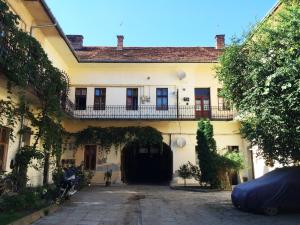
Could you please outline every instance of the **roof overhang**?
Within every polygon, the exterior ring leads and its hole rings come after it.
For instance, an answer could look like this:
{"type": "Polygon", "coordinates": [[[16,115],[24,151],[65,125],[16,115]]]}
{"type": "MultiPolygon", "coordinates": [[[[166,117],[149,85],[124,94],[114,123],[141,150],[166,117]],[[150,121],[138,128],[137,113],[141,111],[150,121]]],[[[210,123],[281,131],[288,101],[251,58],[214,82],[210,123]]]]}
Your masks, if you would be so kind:
{"type": "Polygon", "coordinates": [[[47,24],[47,25],[51,24],[56,25],[51,29],[43,29],[43,32],[49,35],[57,35],[57,34],[61,37],[76,60],[79,63],[79,59],[74,50],[63,31],[55,17],[52,13],[50,9],[44,0],[24,0],[24,4],[34,17],[37,26],[38,25],[42,25],[47,24]]]}

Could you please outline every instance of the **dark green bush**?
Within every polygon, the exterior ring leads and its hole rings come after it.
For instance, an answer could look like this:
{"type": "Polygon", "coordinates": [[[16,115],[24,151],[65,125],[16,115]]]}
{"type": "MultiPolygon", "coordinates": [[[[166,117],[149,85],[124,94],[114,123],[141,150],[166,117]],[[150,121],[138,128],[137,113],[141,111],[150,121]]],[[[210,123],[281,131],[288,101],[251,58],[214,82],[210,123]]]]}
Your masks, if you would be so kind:
{"type": "Polygon", "coordinates": [[[24,209],[29,211],[38,209],[46,205],[47,201],[46,200],[42,198],[41,194],[35,190],[31,189],[28,189],[24,190],[18,194],[12,195],[5,195],[1,197],[0,207],[2,211],[20,211],[24,210],[24,209]]]}

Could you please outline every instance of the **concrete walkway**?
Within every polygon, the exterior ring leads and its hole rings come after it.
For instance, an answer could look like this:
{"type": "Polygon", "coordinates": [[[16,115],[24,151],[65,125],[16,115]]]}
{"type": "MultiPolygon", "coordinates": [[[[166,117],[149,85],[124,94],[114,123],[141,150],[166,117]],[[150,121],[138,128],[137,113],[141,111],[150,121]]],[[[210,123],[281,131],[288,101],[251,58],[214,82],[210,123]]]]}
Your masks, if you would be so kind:
{"type": "Polygon", "coordinates": [[[74,196],[71,201],[65,203],[59,211],[54,214],[37,221],[34,225],[300,225],[300,214],[284,214],[274,217],[270,217],[241,212],[235,209],[231,204],[229,192],[203,193],[171,190],[168,186],[125,186],[107,188],[101,187],[91,187],[84,190],[74,196]]]}

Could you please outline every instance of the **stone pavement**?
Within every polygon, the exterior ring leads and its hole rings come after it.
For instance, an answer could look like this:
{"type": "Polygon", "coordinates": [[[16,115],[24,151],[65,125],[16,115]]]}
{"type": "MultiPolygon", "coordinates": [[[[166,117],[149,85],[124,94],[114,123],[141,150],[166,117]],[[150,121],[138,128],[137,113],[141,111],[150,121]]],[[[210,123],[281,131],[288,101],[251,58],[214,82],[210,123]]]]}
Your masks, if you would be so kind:
{"type": "Polygon", "coordinates": [[[98,186],[90,187],[75,195],[70,201],[65,203],[59,211],[34,223],[36,225],[300,225],[300,214],[283,214],[273,217],[245,213],[235,209],[231,204],[229,192],[217,192],[205,193],[180,191],[172,190],[166,186],[125,186],[111,187],[107,188],[98,186]]]}

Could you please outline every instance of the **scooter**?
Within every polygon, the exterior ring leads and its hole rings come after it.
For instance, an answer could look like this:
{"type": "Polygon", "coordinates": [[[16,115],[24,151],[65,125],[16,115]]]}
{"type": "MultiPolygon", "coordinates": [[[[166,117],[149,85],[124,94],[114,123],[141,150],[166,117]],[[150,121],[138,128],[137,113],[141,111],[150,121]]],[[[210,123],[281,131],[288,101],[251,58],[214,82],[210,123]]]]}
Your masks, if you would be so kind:
{"type": "Polygon", "coordinates": [[[56,203],[59,204],[68,199],[72,196],[79,190],[80,178],[79,179],[77,168],[73,167],[66,169],[64,169],[64,173],[62,182],[60,184],[59,190],[59,194],[56,200],[56,203]]]}

